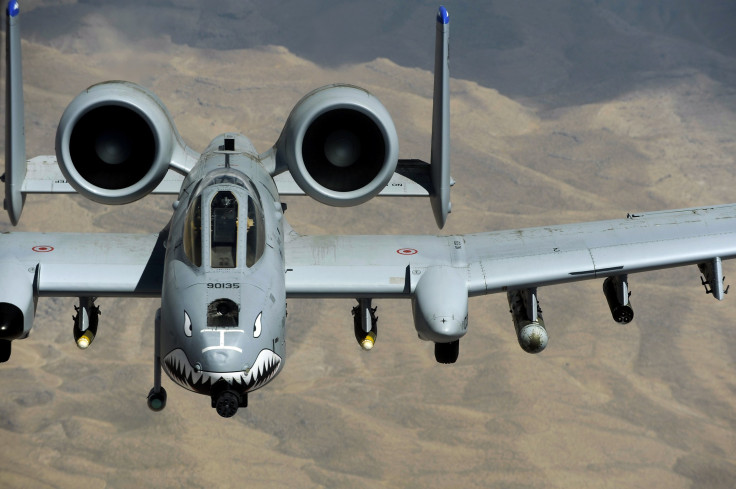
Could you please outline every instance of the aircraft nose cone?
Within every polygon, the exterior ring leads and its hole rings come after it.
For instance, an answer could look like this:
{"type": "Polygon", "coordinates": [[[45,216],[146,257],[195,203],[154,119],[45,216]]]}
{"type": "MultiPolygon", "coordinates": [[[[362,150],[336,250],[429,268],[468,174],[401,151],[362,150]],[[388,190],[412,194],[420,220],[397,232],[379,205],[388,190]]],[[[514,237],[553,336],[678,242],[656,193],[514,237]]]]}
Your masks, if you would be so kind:
{"type": "Polygon", "coordinates": [[[233,347],[230,349],[214,349],[203,352],[196,350],[192,352],[192,357],[197,356],[200,362],[202,370],[212,372],[232,372],[241,371],[245,365],[250,363],[248,358],[244,356],[243,349],[239,347],[233,347]]]}

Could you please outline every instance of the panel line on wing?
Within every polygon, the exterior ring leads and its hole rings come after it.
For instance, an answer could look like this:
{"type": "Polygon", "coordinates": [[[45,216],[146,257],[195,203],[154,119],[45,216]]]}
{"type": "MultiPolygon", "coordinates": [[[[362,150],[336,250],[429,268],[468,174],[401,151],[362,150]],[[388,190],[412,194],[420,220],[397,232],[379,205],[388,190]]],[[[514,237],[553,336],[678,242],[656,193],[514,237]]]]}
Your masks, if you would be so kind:
{"type": "Polygon", "coordinates": [[[583,271],[571,272],[568,274],[572,276],[587,275],[592,275],[614,271],[621,270],[625,267],[623,265],[619,266],[604,268],[596,270],[596,269],[587,270],[583,271]]]}

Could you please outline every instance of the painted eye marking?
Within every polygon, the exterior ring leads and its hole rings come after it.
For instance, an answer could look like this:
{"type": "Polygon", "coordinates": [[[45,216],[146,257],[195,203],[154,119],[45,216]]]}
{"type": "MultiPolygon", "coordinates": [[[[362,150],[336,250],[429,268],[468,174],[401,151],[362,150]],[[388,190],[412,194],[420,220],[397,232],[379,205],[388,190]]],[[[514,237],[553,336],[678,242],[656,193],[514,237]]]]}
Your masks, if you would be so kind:
{"type": "Polygon", "coordinates": [[[184,313],[184,332],[187,337],[191,337],[192,335],[192,324],[189,316],[187,312],[185,310],[184,313]]]}
{"type": "Polygon", "coordinates": [[[257,317],[254,324],[254,338],[258,338],[261,335],[262,327],[261,323],[262,311],[257,317]]]}

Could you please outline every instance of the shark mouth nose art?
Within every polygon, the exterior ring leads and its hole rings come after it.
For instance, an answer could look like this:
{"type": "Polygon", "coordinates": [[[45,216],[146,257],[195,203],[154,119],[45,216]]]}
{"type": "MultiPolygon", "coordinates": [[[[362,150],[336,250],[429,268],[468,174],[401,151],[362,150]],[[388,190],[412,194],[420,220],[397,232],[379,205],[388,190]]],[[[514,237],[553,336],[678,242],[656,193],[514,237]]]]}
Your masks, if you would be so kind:
{"type": "Polygon", "coordinates": [[[243,393],[255,390],[266,384],[276,376],[280,369],[282,361],[281,357],[272,351],[265,349],[260,352],[253,366],[249,369],[243,371],[227,372],[220,372],[198,371],[192,366],[183,350],[177,348],[165,356],[162,366],[170,378],[175,382],[185,388],[201,394],[209,395],[214,384],[222,380],[231,385],[233,389],[243,393]]]}

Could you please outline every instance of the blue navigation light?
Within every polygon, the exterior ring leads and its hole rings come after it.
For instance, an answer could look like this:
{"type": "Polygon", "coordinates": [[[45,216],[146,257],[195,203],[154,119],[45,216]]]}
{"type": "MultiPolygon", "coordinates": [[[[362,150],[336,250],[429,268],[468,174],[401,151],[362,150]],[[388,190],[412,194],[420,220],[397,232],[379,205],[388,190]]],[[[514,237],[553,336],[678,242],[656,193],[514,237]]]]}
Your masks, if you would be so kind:
{"type": "Polygon", "coordinates": [[[444,6],[440,6],[438,11],[437,18],[437,22],[440,23],[445,24],[449,24],[449,14],[447,10],[444,6]]]}
{"type": "Polygon", "coordinates": [[[19,5],[17,0],[10,0],[8,3],[7,9],[6,11],[8,16],[13,17],[17,16],[19,13],[19,5]]]}

